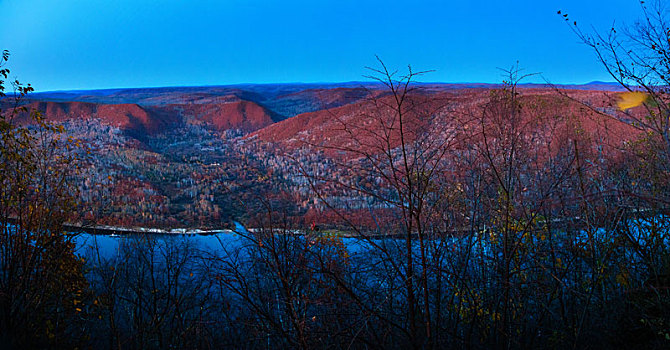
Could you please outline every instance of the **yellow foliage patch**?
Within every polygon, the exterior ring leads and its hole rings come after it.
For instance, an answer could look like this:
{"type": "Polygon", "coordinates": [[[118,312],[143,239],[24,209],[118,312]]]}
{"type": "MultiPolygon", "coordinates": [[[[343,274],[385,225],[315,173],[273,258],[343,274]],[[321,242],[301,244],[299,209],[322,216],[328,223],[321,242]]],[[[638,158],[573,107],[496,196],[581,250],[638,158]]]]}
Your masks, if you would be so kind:
{"type": "Polygon", "coordinates": [[[641,92],[625,92],[619,95],[619,99],[617,105],[620,110],[624,110],[636,107],[641,105],[649,98],[648,94],[641,92]]]}

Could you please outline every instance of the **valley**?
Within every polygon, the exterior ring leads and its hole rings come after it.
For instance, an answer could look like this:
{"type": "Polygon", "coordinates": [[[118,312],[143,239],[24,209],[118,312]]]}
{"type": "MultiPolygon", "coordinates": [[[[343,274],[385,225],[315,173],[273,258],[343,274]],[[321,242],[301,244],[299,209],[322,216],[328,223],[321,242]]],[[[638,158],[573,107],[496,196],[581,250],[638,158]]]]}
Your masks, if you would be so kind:
{"type": "MultiPolygon", "coordinates": [[[[328,210],[329,206],[346,210],[356,222],[368,227],[373,226],[377,215],[387,206],[353,188],[347,190],[329,183],[325,176],[358,184],[368,181],[348,165],[360,162],[363,155],[383,151],[376,142],[376,131],[383,129],[376,107],[390,97],[382,85],[370,83],[340,84],[287,84],[214,87],[159,88],[37,93],[24,102],[27,109],[39,111],[47,120],[63,126],[67,137],[78,141],[79,172],[74,176],[79,199],[77,225],[112,225],[128,227],[215,229],[229,228],[234,220],[248,221],[260,212],[279,211],[297,223],[337,226],[341,219],[328,210]]],[[[635,134],[635,130],[607,119],[607,113],[614,113],[615,89],[611,85],[596,83],[590,85],[555,88],[535,85],[520,86],[525,116],[539,131],[542,119],[550,117],[560,130],[569,118],[583,128],[593,146],[615,149],[635,134]]],[[[500,85],[474,84],[417,84],[413,97],[420,100],[421,112],[408,115],[408,121],[417,128],[416,138],[429,133],[449,141],[449,160],[458,168],[457,161],[482,134],[477,125],[489,97],[500,85]]],[[[552,129],[552,134],[538,135],[538,142],[549,145],[557,132],[552,129]]],[[[387,147],[393,149],[399,145],[400,139],[390,137],[387,147]]],[[[28,113],[17,116],[21,123],[30,123],[28,113]]]]}

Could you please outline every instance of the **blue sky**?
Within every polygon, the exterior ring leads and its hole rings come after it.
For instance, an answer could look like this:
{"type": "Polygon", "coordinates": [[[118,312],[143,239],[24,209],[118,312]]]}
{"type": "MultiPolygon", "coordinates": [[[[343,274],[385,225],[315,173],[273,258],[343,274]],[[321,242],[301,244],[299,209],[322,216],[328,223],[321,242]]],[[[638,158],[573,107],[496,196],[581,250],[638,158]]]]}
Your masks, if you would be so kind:
{"type": "Polygon", "coordinates": [[[455,82],[498,82],[502,79],[498,67],[510,67],[517,62],[529,72],[539,72],[553,83],[582,83],[597,80],[610,80],[589,49],[582,45],[556,13],[560,9],[579,22],[582,27],[606,30],[614,21],[632,23],[641,11],[636,0],[566,0],[394,1],[340,0],[336,1],[144,0],[0,0],[0,49],[9,49],[12,55],[9,66],[16,77],[33,85],[38,91],[127,87],[212,85],[244,83],[303,82],[336,82],[364,80],[365,66],[375,65],[375,55],[379,55],[389,66],[402,68],[410,64],[417,70],[436,70],[424,77],[424,81],[455,82]]]}

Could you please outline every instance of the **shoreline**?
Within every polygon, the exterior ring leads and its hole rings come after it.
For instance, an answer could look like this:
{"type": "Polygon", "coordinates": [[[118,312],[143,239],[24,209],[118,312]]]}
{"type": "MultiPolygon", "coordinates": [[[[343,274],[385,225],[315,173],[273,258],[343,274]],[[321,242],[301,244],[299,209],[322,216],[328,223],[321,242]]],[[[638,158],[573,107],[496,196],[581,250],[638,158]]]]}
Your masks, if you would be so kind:
{"type": "Polygon", "coordinates": [[[185,236],[197,235],[206,236],[224,233],[235,233],[235,231],[230,229],[217,229],[207,230],[186,228],[172,229],[145,228],[141,227],[123,227],[107,225],[101,225],[85,226],[73,224],[64,224],[62,228],[66,231],[75,232],[80,232],[97,235],[122,235],[143,234],[166,235],[187,235],[185,236]]]}

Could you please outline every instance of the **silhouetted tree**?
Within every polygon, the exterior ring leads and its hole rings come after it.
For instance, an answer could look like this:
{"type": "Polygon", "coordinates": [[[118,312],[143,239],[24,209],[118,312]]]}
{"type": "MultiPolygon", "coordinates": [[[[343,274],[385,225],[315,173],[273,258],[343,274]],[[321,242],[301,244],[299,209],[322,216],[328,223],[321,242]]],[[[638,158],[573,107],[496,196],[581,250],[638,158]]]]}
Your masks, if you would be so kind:
{"type": "Polygon", "coordinates": [[[61,138],[63,129],[47,122],[40,115],[21,106],[22,98],[34,89],[29,85],[22,85],[16,80],[11,83],[15,93],[5,96],[5,80],[9,75],[9,70],[4,66],[10,54],[4,50],[0,63],[0,103],[4,107],[0,112],[0,331],[0,338],[4,346],[23,348],[28,347],[77,346],[85,341],[87,336],[84,320],[90,311],[87,283],[82,273],[83,262],[74,254],[72,235],[64,232],[63,225],[70,216],[74,201],[74,192],[66,180],[76,165],[68,150],[73,144],[61,138]],[[31,125],[21,125],[16,121],[21,115],[29,114],[31,125]]]}

